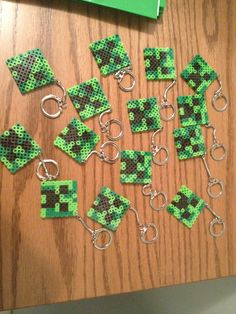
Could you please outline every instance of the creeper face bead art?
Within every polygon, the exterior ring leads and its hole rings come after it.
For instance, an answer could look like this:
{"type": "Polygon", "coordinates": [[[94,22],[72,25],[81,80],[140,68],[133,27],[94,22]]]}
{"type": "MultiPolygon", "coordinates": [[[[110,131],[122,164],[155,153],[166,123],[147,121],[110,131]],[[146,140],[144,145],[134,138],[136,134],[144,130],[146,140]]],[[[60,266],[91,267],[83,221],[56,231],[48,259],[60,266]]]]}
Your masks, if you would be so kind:
{"type": "Polygon", "coordinates": [[[96,61],[102,75],[105,76],[115,73],[115,77],[118,81],[119,87],[124,91],[130,91],[134,88],[135,84],[135,79],[133,74],[131,71],[131,62],[127,53],[119,36],[119,35],[115,34],[115,35],[97,41],[90,44],[89,47],[96,61]],[[130,87],[125,87],[121,84],[123,79],[125,75],[129,75],[132,81],[130,87]]]}
{"type": "Polygon", "coordinates": [[[39,155],[41,151],[41,149],[22,125],[18,124],[14,124],[12,128],[0,135],[0,159],[3,163],[8,169],[11,173],[15,173],[29,162],[39,155]]]}
{"type": "Polygon", "coordinates": [[[129,100],[127,105],[131,129],[133,133],[140,132],[155,130],[162,128],[161,127],[161,123],[159,109],[156,97],[151,97],[153,98],[145,98],[133,100],[129,100]]]}
{"type": "Polygon", "coordinates": [[[72,180],[58,181],[52,181],[48,180],[50,181],[45,181],[41,183],[41,215],[40,213],[41,218],[56,218],[69,217],[73,217],[77,215],[78,198],[77,191],[77,182],[72,180]]]}
{"type": "Polygon", "coordinates": [[[120,179],[121,183],[130,183],[143,184],[147,184],[151,183],[152,171],[152,152],[136,151],[130,150],[126,150],[121,152],[121,166],[120,179]]]}
{"type": "Polygon", "coordinates": [[[189,228],[191,228],[204,208],[208,209],[214,217],[212,221],[210,222],[209,227],[210,234],[214,237],[218,237],[224,234],[225,228],[225,224],[222,218],[215,213],[209,205],[192,191],[188,187],[183,185],[180,188],[173,200],[167,208],[168,212],[189,228]],[[215,225],[217,224],[221,226],[220,232],[215,232],[215,225]]]}
{"type": "Polygon", "coordinates": [[[157,240],[158,236],[158,230],[155,224],[151,223],[141,224],[139,216],[137,210],[131,206],[131,204],[129,200],[113,191],[107,187],[102,187],[92,206],[87,213],[88,217],[104,226],[112,231],[116,231],[123,217],[127,211],[129,209],[135,213],[137,225],[138,226],[140,238],[143,243],[148,244],[152,243],[157,240]],[[152,239],[147,239],[147,232],[150,227],[154,230],[154,235],[152,239]]]}

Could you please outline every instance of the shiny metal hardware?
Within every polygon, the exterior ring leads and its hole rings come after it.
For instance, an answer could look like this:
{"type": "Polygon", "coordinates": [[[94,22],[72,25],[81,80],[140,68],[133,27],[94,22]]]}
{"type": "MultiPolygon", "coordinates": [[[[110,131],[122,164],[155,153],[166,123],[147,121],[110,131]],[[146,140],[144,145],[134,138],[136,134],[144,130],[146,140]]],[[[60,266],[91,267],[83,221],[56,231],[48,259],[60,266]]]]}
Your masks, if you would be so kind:
{"type": "Polygon", "coordinates": [[[206,204],[206,207],[211,213],[214,217],[213,219],[209,224],[209,230],[210,234],[214,237],[219,237],[223,235],[225,231],[225,227],[226,228],[224,220],[218,215],[216,213],[209,205],[210,204],[206,204]],[[215,231],[215,225],[219,225],[221,226],[221,230],[218,232],[215,231]]]}
{"type": "Polygon", "coordinates": [[[55,84],[62,90],[63,94],[63,96],[61,97],[50,94],[42,98],[40,105],[42,112],[47,118],[54,119],[58,118],[62,113],[64,109],[66,106],[66,101],[67,95],[66,90],[60,81],[56,80],[55,79],[55,84]],[[48,113],[45,108],[45,103],[50,100],[57,102],[58,110],[56,113],[52,114],[48,113]]]}
{"type": "Polygon", "coordinates": [[[87,156],[86,161],[90,158],[90,156],[94,154],[98,156],[100,160],[106,162],[110,164],[114,164],[120,157],[120,150],[118,146],[113,142],[112,141],[108,141],[101,145],[101,146],[99,151],[94,150],[87,156]],[[105,152],[105,148],[109,146],[111,146],[115,148],[117,152],[115,156],[113,157],[109,157],[105,152]]]}
{"type": "Polygon", "coordinates": [[[223,194],[224,190],[224,185],[223,181],[220,180],[216,178],[212,177],[211,172],[210,170],[207,162],[205,156],[202,156],[202,159],[204,163],[205,168],[207,172],[208,178],[208,186],[207,190],[208,194],[211,198],[217,198],[221,196],[223,194]],[[219,186],[220,190],[217,194],[213,192],[213,187],[216,187],[214,186],[219,186]]]}
{"type": "Polygon", "coordinates": [[[148,185],[144,185],[142,189],[142,192],[144,196],[149,196],[150,198],[150,205],[153,210],[159,211],[163,209],[167,206],[168,202],[168,199],[166,193],[161,191],[157,191],[154,189],[153,189],[151,184],[146,184],[148,185]],[[155,199],[159,197],[161,197],[164,201],[161,206],[157,207],[155,207],[154,202],[155,199]]]}
{"type": "Polygon", "coordinates": [[[218,141],[216,135],[216,128],[210,123],[209,122],[206,126],[206,128],[212,128],[213,132],[213,143],[210,149],[210,154],[212,158],[216,161],[220,161],[225,159],[227,154],[227,150],[224,145],[224,144],[218,141]],[[216,154],[216,150],[219,150],[217,149],[221,149],[223,150],[223,154],[222,155],[218,157],[216,154]]]}
{"type": "Polygon", "coordinates": [[[57,162],[55,160],[49,159],[44,159],[41,154],[39,158],[40,160],[40,161],[36,169],[36,174],[39,180],[41,181],[54,180],[59,176],[60,172],[59,166],[57,162]],[[49,164],[53,165],[56,171],[54,174],[51,174],[48,169],[47,166],[49,164]],[[44,174],[42,174],[42,169],[44,172],[44,174]]]}
{"type": "Polygon", "coordinates": [[[101,113],[99,117],[99,125],[102,133],[106,133],[107,138],[112,141],[116,141],[120,139],[123,135],[123,126],[122,122],[116,119],[113,119],[106,121],[104,124],[102,120],[104,115],[112,112],[112,110],[110,109],[101,113]],[[114,124],[118,125],[118,126],[120,129],[120,131],[118,135],[114,136],[111,135],[111,128],[114,124]]]}
{"type": "Polygon", "coordinates": [[[92,242],[95,248],[99,250],[105,250],[111,245],[113,240],[113,236],[111,232],[108,230],[104,228],[94,229],[96,230],[91,229],[85,222],[79,214],[76,214],[78,215],[74,217],[83,225],[83,227],[90,233],[92,242]],[[107,242],[102,245],[99,245],[98,242],[99,237],[103,234],[107,234],[108,235],[108,239],[107,242]]]}
{"type": "Polygon", "coordinates": [[[150,244],[154,242],[158,239],[159,233],[157,226],[153,223],[150,223],[142,224],[140,221],[138,213],[136,209],[132,207],[130,207],[130,211],[131,210],[134,212],[136,219],[139,231],[140,240],[144,243],[146,244],[150,244]],[[154,233],[154,235],[152,239],[148,240],[147,237],[147,232],[149,229],[153,229],[154,233]]]}
{"type": "Polygon", "coordinates": [[[118,85],[121,90],[127,92],[129,92],[133,90],[135,86],[136,82],[135,77],[132,71],[132,69],[131,67],[127,67],[118,71],[114,74],[114,78],[118,81],[118,85]],[[123,82],[123,80],[126,75],[130,76],[131,80],[131,82],[130,86],[125,87],[122,82],[123,82]]]}
{"type": "Polygon", "coordinates": [[[212,100],[212,104],[215,110],[219,112],[222,112],[226,110],[228,106],[228,101],[226,97],[222,92],[222,83],[219,76],[217,78],[218,85],[219,83],[219,88],[214,92],[212,100]],[[216,103],[217,103],[218,99],[219,100],[222,99],[224,100],[224,104],[223,107],[218,107],[216,103]]]}
{"type": "Polygon", "coordinates": [[[151,151],[153,155],[153,162],[158,165],[163,165],[167,163],[169,159],[169,152],[168,148],[164,147],[165,146],[160,146],[157,144],[156,143],[156,138],[157,134],[161,132],[163,129],[163,127],[162,127],[156,131],[152,134],[151,141],[151,151]],[[157,155],[162,152],[160,151],[164,151],[165,152],[165,156],[164,160],[157,159],[157,155]]]}
{"type": "Polygon", "coordinates": [[[167,97],[167,95],[170,89],[176,84],[176,80],[172,80],[172,83],[168,86],[164,92],[163,98],[160,105],[160,113],[161,119],[167,122],[174,119],[176,115],[176,106],[168,102],[167,97]],[[171,108],[172,112],[173,113],[169,116],[165,116],[163,113],[163,109],[169,109],[167,108],[171,108]]]}

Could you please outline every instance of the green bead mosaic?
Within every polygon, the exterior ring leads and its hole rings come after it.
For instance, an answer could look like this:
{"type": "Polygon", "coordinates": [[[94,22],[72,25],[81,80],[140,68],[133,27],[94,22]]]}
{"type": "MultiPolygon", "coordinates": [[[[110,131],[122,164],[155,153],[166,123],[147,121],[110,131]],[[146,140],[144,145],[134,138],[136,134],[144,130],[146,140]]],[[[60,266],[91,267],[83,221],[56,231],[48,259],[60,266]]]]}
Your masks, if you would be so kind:
{"type": "Polygon", "coordinates": [[[187,66],[183,71],[181,74],[181,76],[193,90],[197,93],[203,94],[207,89],[212,82],[216,79],[217,75],[217,74],[200,55],[196,55],[187,66]]]}
{"type": "Polygon", "coordinates": [[[143,184],[147,184],[151,183],[152,173],[152,157],[153,157],[151,152],[137,151],[130,150],[126,150],[121,152],[121,164],[120,179],[121,183],[130,183],[143,184]]]}
{"type": "Polygon", "coordinates": [[[22,54],[13,57],[7,60],[6,63],[19,89],[22,94],[25,94],[36,89],[46,85],[54,83],[55,79],[54,74],[43,54],[40,49],[36,48],[37,49],[30,50],[22,54]]]}
{"type": "Polygon", "coordinates": [[[131,129],[133,133],[148,131],[160,129],[161,127],[161,122],[159,108],[157,104],[157,100],[155,96],[151,98],[146,98],[128,101],[127,108],[128,106],[128,112],[130,123],[131,129]]]}
{"type": "Polygon", "coordinates": [[[167,211],[175,217],[186,226],[189,228],[191,228],[201,212],[206,205],[206,203],[199,197],[187,187],[183,185],[178,192],[171,203],[167,208],[167,211]]]}
{"type": "Polygon", "coordinates": [[[73,118],[66,128],[64,128],[54,141],[54,145],[59,148],[79,163],[85,162],[88,156],[94,148],[99,141],[100,137],[82,122],[76,118],[73,118]]]}
{"type": "Polygon", "coordinates": [[[130,206],[130,201],[118,194],[113,191],[107,187],[103,187],[94,202],[92,206],[87,213],[87,216],[97,222],[109,229],[113,231],[116,231],[124,215],[130,206]]]}
{"type": "Polygon", "coordinates": [[[41,183],[41,212],[40,214],[41,218],[54,218],[73,217],[77,215],[78,205],[77,185],[77,181],[67,180],[62,181],[45,181],[41,183]]]}
{"type": "Polygon", "coordinates": [[[204,125],[209,123],[208,113],[206,103],[205,96],[201,94],[195,94],[197,95],[181,96],[177,97],[178,109],[180,120],[181,125],[184,127],[198,124],[200,125],[204,125]]]}
{"type": "Polygon", "coordinates": [[[68,89],[67,91],[70,98],[81,119],[84,120],[88,119],[107,110],[111,108],[107,98],[104,93],[100,84],[96,77],[78,85],[76,85],[68,89]]]}
{"type": "Polygon", "coordinates": [[[147,80],[165,80],[176,79],[175,61],[174,56],[174,52],[173,48],[145,48],[144,51],[144,59],[146,76],[147,80]]]}
{"type": "Polygon", "coordinates": [[[204,143],[204,139],[202,133],[201,127],[198,125],[194,125],[196,126],[190,126],[183,128],[174,129],[173,134],[175,142],[175,145],[177,149],[178,159],[182,160],[195,157],[202,156],[206,153],[206,148],[204,143]]]}
{"type": "Polygon", "coordinates": [[[106,76],[131,65],[131,63],[128,55],[119,36],[120,35],[115,34],[115,35],[108,37],[90,44],[89,47],[100,69],[102,76],[106,76]]]}
{"type": "Polygon", "coordinates": [[[3,163],[8,169],[11,173],[15,173],[29,162],[40,154],[41,149],[22,125],[18,124],[14,124],[12,128],[4,132],[0,137],[0,159],[3,163]]]}

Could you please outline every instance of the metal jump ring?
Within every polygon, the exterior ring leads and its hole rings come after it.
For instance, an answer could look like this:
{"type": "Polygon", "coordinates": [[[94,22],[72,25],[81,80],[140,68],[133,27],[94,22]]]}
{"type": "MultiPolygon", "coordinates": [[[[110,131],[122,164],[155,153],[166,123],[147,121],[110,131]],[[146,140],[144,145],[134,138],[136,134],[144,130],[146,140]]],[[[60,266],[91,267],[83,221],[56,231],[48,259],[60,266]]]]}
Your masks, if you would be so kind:
{"type": "Polygon", "coordinates": [[[209,226],[209,230],[210,234],[214,237],[219,237],[223,235],[225,231],[225,223],[222,219],[216,218],[215,218],[210,222],[209,226]],[[223,225],[222,226],[222,228],[220,232],[218,233],[217,234],[214,230],[214,226],[217,224],[223,225]]]}
{"type": "Polygon", "coordinates": [[[161,191],[157,192],[156,192],[152,195],[154,196],[150,198],[150,205],[153,210],[159,211],[166,207],[167,203],[168,203],[168,199],[166,193],[161,191]],[[154,202],[155,198],[160,197],[158,196],[162,196],[164,200],[163,204],[159,207],[155,207],[154,205],[154,202]]]}
{"type": "Polygon", "coordinates": [[[227,151],[224,145],[225,144],[220,143],[216,143],[212,145],[210,151],[211,157],[216,161],[224,160],[227,154],[227,151]],[[222,156],[218,157],[216,156],[215,151],[220,148],[221,148],[223,149],[223,152],[222,156]]]}
{"type": "Polygon", "coordinates": [[[106,250],[111,244],[113,240],[113,238],[112,233],[108,230],[104,228],[99,228],[101,229],[96,229],[93,233],[92,237],[92,241],[95,248],[99,250],[106,250]],[[99,245],[97,242],[97,241],[99,237],[102,233],[104,233],[108,234],[109,238],[108,236],[108,242],[103,245],[99,245]]]}
{"type": "Polygon", "coordinates": [[[207,191],[210,197],[214,198],[218,198],[219,197],[223,194],[224,190],[224,186],[223,181],[222,181],[218,179],[214,178],[215,179],[210,180],[208,184],[208,188],[207,191]],[[215,187],[217,184],[220,188],[220,190],[218,194],[216,194],[212,193],[212,189],[214,185],[215,187]]]}
{"type": "Polygon", "coordinates": [[[153,223],[148,223],[146,224],[145,224],[141,226],[140,227],[140,238],[142,242],[146,244],[150,244],[157,240],[159,235],[158,229],[156,225],[153,223]],[[150,229],[150,228],[154,229],[154,233],[155,231],[154,237],[150,240],[146,239],[148,229],[150,229]]]}
{"type": "Polygon", "coordinates": [[[116,71],[115,75],[114,75],[118,82],[118,84],[119,88],[123,91],[128,92],[132,91],[135,86],[136,82],[135,77],[131,70],[132,69],[122,69],[117,72],[116,71]],[[124,78],[127,74],[128,75],[131,77],[131,82],[130,86],[126,87],[122,85],[122,82],[124,78]]]}
{"type": "Polygon", "coordinates": [[[100,149],[101,155],[102,153],[102,158],[108,163],[112,164],[116,162],[119,159],[120,155],[120,150],[118,146],[113,142],[112,141],[109,141],[105,142],[105,143],[101,145],[100,149]],[[117,155],[116,153],[115,157],[111,158],[106,155],[104,150],[107,146],[111,146],[115,147],[116,151],[117,149],[117,155]]]}
{"type": "Polygon", "coordinates": [[[47,180],[56,179],[59,175],[60,172],[58,163],[55,161],[51,159],[45,159],[40,161],[38,165],[36,170],[36,174],[39,180],[43,181],[47,180]],[[47,169],[46,164],[50,164],[54,165],[56,169],[56,173],[52,175],[52,174],[49,173],[47,169]],[[45,171],[45,175],[41,175],[40,170],[41,170],[41,166],[45,171]]]}
{"type": "Polygon", "coordinates": [[[107,135],[108,139],[112,141],[116,141],[120,139],[123,135],[123,126],[122,122],[116,119],[110,119],[112,120],[108,120],[105,124],[107,135]],[[110,133],[111,125],[114,124],[118,125],[120,129],[120,133],[116,136],[112,136],[110,133]]]}
{"type": "Polygon", "coordinates": [[[160,109],[160,115],[162,120],[167,122],[173,120],[175,118],[176,114],[176,109],[175,105],[171,104],[166,100],[164,100],[161,102],[160,109]],[[171,108],[172,110],[172,114],[169,116],[167,116],[163,115],[163,109],[167,109],[165,108],[171,108]]]}
{"type": "Polygon", "coordinates": [[[167,163],[169,159],[169,150],[165,147],[161,146],[159,147],[155,145],[154,144],[153,155],[153,162],[158,165],[163,165],[167,163]],[[156,155],[160,152],[162,151],[160,150],[164,150],[165,154],[166,154],[166,158],[165,159],[161,161],[161,160],[156,159],[156,155]]]}
{"type": "Polygon", "coordinates": [[[212,104],[215,110],[219,112],[222,112],[226,110],[228,106],[228,102],[226,96],[221,93],[215,93],[212,99],[212,104]],[[220,108],[216,106],[216,102],[220,99],[223,99],[224,101],[224,106],[220,108]]]}

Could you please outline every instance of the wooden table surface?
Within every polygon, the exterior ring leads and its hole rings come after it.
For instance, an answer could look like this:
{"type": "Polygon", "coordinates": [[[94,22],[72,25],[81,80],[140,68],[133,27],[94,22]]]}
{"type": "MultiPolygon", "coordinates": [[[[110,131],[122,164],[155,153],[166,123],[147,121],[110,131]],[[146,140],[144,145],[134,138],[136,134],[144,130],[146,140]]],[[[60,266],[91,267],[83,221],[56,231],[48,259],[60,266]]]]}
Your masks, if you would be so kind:
{"type": "MultiPolygon", "coordinates": [[[[236,275],[236,226],[235,203],[236,188],[235,161],[236,113],[234,103],[236,96],[235,84],[236,66],[235,50],[236,46],[236,2],[216,0],[170,0],[162,20],[154,21],[105,8],[67,1],[0,1],[0,8],[0,89],[1,93],[0,118],[0,132],[20,121],[41,146],[46,156],[57,160],[61,167],[61,179],[73,179],[78,181],[79,191],[79,211],[83,218],[103,184],[127,197],[138,210],[142,221],[154,221],[160,228],[160,238],[155,244],[147,246],[139,241],[134,214],[128,212],[114,236],[114,244],[104,253],[93,248],[89,235],[75,219],[42,220],[39,216],[40,206],[40,184],[35,175],[36,160],[14,175],[10,174],[4,166],[0,164],[0,308],[5,309],[87,298],[166,286],[236,275]],[[180,162],[177,157],[171,130],[180,125],[178,119],[164,124],[164,130],[159,140],[170,148],[171,155],[169,164],[163,167],[153,166],[154,186],[167,192],[170,199],[175,195],[181,184],[186,184],[211,205],[227,222],[227,230],[223,238],[213,239],[208,232],[208,224],[212,217],[205,209],[190,231],[165,211],[155,212],[148,205],[149,200],[141,195],[140,186],[122,185],[119,181],[119,162],[112,166],[101,162],[93,156],[85,166],[79,165],[53,146],[53,141],[62,128],[77,114],[71,103],[60,118],[53,121],[46,118],[41,114],[39,103],[41,97],[56,88],[50,86],[23,96],[21,95],[5,64],[6,58],[36,47],[42,48],[57,77],[67,88],[95,76],[99,78],[113,108],[112,117],[121,119],[125,126],[125,136],[120,144],[122,149],[149,150],[150,133],[131,135],[126,105],[127,100],[140,97],[157,96],[160,101],[166,82],[147,82],[144,75],[143,47],[174,47],[178,75],[196,53],[200,53],[221,75],[225,92],[229,99],[229,109],[222,114],[213,110],[210,99],[217,86],[215,81],[206,92],[210,119],[217,127],[219,137],[228,147],[228,159],[218,163],[208,158],[213,174],[224,180],[226,189],[224,196],[217,200],[210,200],[206,192],[207,176],[200,158],[180,162]],[[112,76],[103,79],[88,48],[89,43],[118,32],[130,56],[137,79],[136,89],[131,93],[121,92],[112,76]]],[[[178,78],[177,86],[170,93],[170,100],[176,102],[177,95],[191,95],[192,91],[182,79],[178,78]]],[[[97,117],[85,123],[99,133],[97,117]]],[[[202,128],[208,148],[211,143],[211,131],[202,128]]],[[[93,227],[99,226],[87,218],[87,222],[93,227]]]]}

